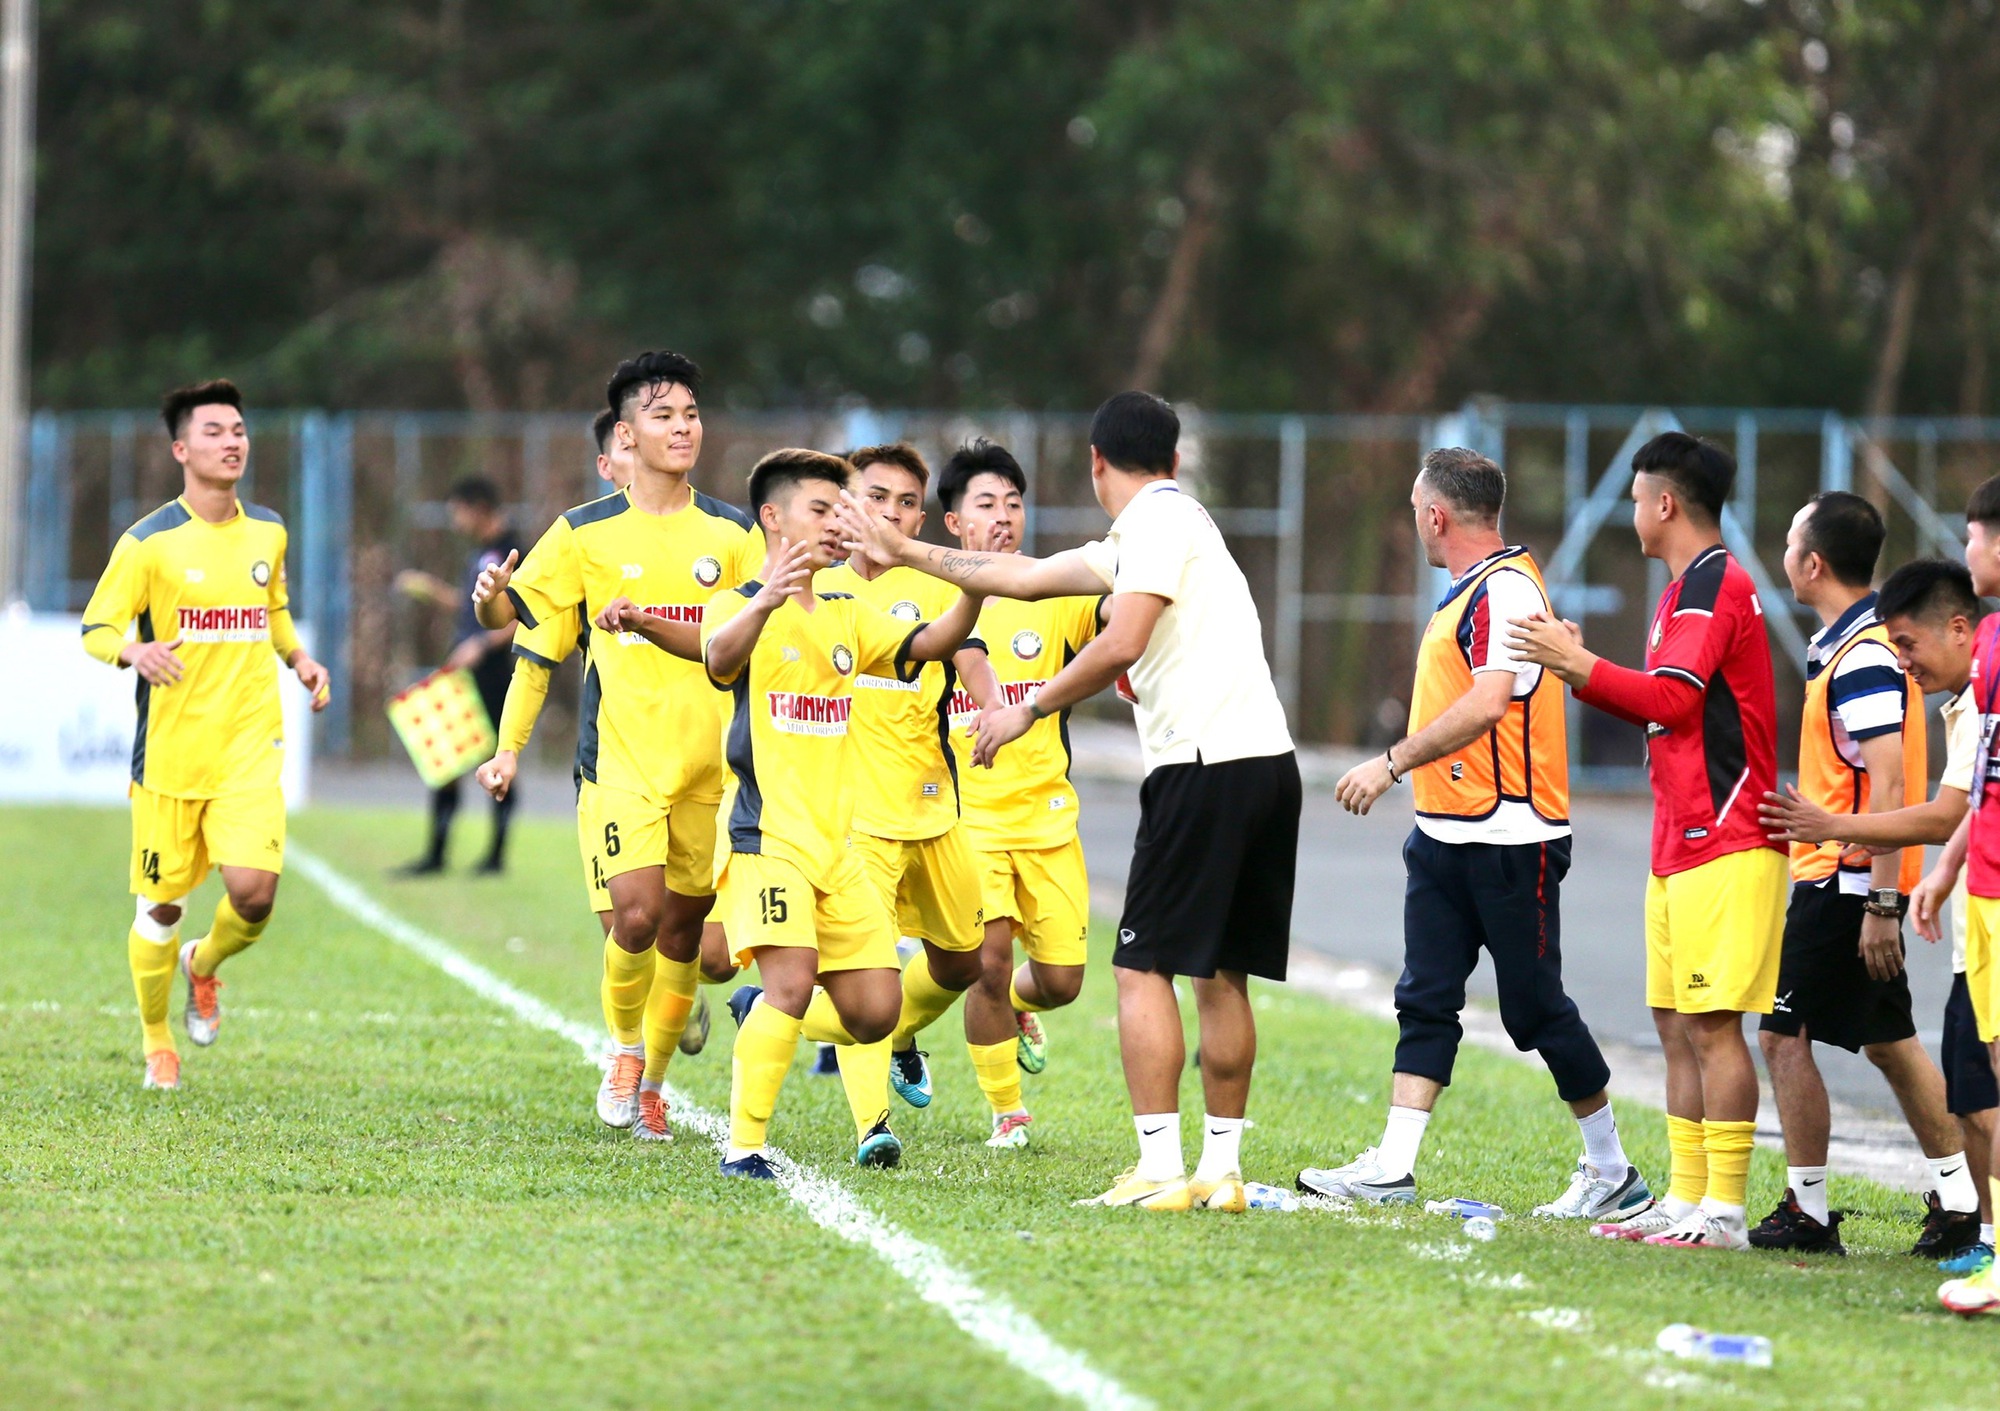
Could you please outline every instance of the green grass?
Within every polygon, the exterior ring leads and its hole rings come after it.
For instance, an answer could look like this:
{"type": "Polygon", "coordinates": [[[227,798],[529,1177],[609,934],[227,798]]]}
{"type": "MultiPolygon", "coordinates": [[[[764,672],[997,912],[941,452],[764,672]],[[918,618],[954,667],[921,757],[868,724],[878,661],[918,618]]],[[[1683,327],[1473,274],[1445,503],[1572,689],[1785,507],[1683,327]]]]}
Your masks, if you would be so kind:
{"type": "MultiPolygon", "coordinates": [[[[116,811],[0,810],[0,846],[16,865],[0,914],[9,948],[0,975],[0,1332],[9,1406],[1040,1406],[1048,1390],[970,1340],[873,1256],[820,1230],[776,1189],[718,1181],[713,1148],[691,1135],[661,1151],[602,1129],[591,1108],[596,1076],[563,1039],[509,1020],[443,974],[334,911],[302,876],[286,880],[268,939],[228,969],[222,1043],[186,1057],[182,1093],[143,1094],[124,953],[126,820],[116,811]]],[[[772,1137],[1031,1315],[1055,1338],[1160,1406],[1647,1407],[1694,1403],[1733,1387],[1768,1407],[1992,1406],[2000,1329],[1936,1313],[1932,1268],[1907,1257],[1914,1202],[1863,1181],[1835,1182],[1854,1256],[1841,1263],[1673,1254],[1590,1240],[1581,1229],[1507,1221],[1492,1245],[1465,1245],[1448,1219],[1398,1212],[1161,1216],[1075,1207],[1131,1159],[1103,955],[1078,1007],[1050,1017],[1053,1064],[1029,1085],[1037,1147],[995,1154],[953,1014],[930,1038],[940,1096],[928,1112],[896,1112],[909,1157],[897,1172],[856,1172],[839,1084],[792,1074],[772,1137]],[[1702,1368],[1653,1355],[1652,1336],[1674,1320],[1773,1337],[1774,1369],[1702,1368]],[[1535,1321],[1546,1309],[1577,1310],[1581,1331],[1535,1321]]],[[[570,1016],[595,1017],[598,932],[584,912],[572,831],[558,824],[524,823],[507,880],[388,881],[384,870],[417,844],[412,818],[323,809],[295,820],[294,835],[401,914],[570,1016]]],[[[1393,1028],[1274,986],[1257,992],[1263,1049],[1245,1154],[1250,1177],[1287,1185],[1298,1167],[1349,1154],[1378,1136],[1393,1028]]],[[[1426,1195],[1476,1194],[1521,1212],[1557,1190],[1576,1150],[1575,1128],[1535,1069],[1469,1050],[1425,1145],[1426,1195]]],[[[704,1106],[726,1105],[730,1026],[718,1007],[717,1040],[673,1079],[704,1106]]],[[[1620,1113],[1628,1143],[1649,1174],[1665,1175],[1663,1124],[1628,1104],[1620,1113]]],[[[1783,1170],[1760,1151],[1752,1203],[1776,1196],[1783,1170]]],[[[197,896],[187,935],[205,928],[214,882],[197,896]]]]}

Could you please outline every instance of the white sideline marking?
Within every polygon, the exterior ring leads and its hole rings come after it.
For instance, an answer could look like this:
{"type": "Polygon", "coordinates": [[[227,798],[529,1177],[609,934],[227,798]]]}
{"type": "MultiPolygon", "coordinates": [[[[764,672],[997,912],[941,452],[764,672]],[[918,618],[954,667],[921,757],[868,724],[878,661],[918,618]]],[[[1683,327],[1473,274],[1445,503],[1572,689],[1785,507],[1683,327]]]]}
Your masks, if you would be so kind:
{"type": "MultiPolygon", "coordinates": [[[[945,1312],[965,1333],[1053,1390],[1097,1411],[1152,1411],[1153,1404],[1092,1367],[1082,1356],[1060,1345],[1007,1299],[987,1293],[949,1263],[941,1251],[866,1209],[846,1187],[769,1148],[781,1189],[821,1227],[874,1253],[912,1286],[921,1298],[945,1312]]],[[[442,940],[387,910],[331,865],[294,841],[288,847],[287,863],[323,891],[340,910],[431,963],[479,995],[527,1022],[576,1044],[585,1059],[601,1067],[603,1034],[566,1018],[543,1001],[515,987],[463,955],[442,940]]],[[[676,1117],[721,1147],[726,1144],[728,1120],[693,1103],[685,1094],[670,1088],[668,1094],[676,1117]]]]}

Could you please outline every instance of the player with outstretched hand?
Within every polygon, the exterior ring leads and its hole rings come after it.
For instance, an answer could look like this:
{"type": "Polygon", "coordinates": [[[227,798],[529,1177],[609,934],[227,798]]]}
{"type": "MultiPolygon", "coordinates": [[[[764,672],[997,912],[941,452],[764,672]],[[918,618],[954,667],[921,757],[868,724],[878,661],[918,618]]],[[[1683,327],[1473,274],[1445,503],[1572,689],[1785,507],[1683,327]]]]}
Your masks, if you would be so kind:
{"type": "Polygon", "coordinates": [[[1747,1250],[1746,1190],[1758,1102],[1757,1073],[1742,1032],[1743,1013],[1769,1013],[1775,998],[1786,893],[1786,855],[1766,838],[1757,817],[1757,801],[1776,786],[1776,705],[1763,609],[1750,576],[1723,546],[1720,524],[1735,476],[1735,461],[1718,447],[1680,432],[1666,432],[1641,447],[1632,460],[1634,525],[1644,555],[1662,560],[1674,577],[1655,610],[1643,671],[1619,666],[1586,650],[1576,624],[1539,617],[1511,621],[1510,649],[1517,658],[1549,669],[1571,686],[1577,699],[1646,729],[1654,814],[1651,875],[1646,893],[1647,997],[1666,1059],[1670,1186],[1662,1206],[1596,1232],[1678,1248],[1747,1250]]]}
{"type": "Polygon", "coordinates": [[[82,645],[95,659],[135,671],[138,718],[132,758],[132,891],[139,899],[127,951],[142,1022],[146,1089],[174,1089],[180,1085],[180,1059],[168,1025],[169,990],[177,968],[186,986],[185,1029],[198,1047],[215,1043],[221,1022],[217,968],[260,938],[269,922],[283,862],[286,821],[281,782],[284,734],[277,665],[283,661],[311,693],[315,712],[329,701],[329,673],[305,652],[292,625],[285,568],[287,533],[277,513],[239,500],[235,491],[248,467],[250,444],[237,388],[217,380],[176,389],[163,399],[162,415],[184,475],[182,496],[144,517],[121,536],[84,612],[82,645]],[[225,890],[207,935],[181,944],[179,934],[186,900],[213,867],[221,868],[225,890]]]}
{"type": "MultiPolygon", "coordinates": [[[[910,623],[846,594],[816,592],[814,577],[844,555],[834,513],[852,473],[847,461],[810,450],[786,449],[766,455],[751,473],[750,498],[766,537],[778,544],[766,579],[711,598],[701,629],[708,679],[735,697],[726,755],[739,787],[727,822],[730,852],[718,883],[718,911],[737,959],[758,964],[764,988],[731,1003],[739,1018],[731,1097],[731,1133],[721,1169],[725,1177],[776,1178],[764,1149],[767,1126],[800,1037],[844,1045],[880,1045],[894,1031],[903,1008],[893,917],[849,842],[860,776],[849,726],[859,676],[917,680],[925,662],[950,660],[970,635],[982,603],[979,593],[967,592],[931,623],[910,623]]],[[[860,1137],[855,1160],[860,1165],[895,1165],[902,1153],[885,1111],[860,1137]]],[[[877,1090],[887,1095],[887,1050],[882,1047],[877,1090]]]]}

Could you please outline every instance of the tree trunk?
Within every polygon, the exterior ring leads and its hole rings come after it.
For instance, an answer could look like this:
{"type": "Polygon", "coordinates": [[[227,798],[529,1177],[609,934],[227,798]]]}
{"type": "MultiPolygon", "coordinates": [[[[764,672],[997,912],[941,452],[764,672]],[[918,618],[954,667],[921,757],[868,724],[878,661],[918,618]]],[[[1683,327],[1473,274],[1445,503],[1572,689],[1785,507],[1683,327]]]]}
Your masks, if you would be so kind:
{"type": "Polygon", "coordinates": [[[1201,263],[1220,227],[1221,190],[1214,180],[1206,157],[1196,159],[1184,184],[1186,214],[1160,290],[1140,338],[1129,384],[1140,389],[1155,390],[1166,364],[1178,344],[1199,279],[1201,263]]]}

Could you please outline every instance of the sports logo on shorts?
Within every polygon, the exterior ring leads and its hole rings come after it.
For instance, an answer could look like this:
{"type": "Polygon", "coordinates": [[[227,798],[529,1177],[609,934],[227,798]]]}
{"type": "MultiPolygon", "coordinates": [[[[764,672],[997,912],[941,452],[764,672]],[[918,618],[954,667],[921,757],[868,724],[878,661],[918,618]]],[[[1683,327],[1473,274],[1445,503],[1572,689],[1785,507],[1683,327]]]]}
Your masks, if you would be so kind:
{"type": "Polygon", "coordinates": [[[1043,641],[1040,634],[1031,629],[1024,629],[1013,635],[1010,646],[1017,658],[1026,661],[1039,657],[1043,649],[1043,641]]]}
{"type": "Polygon", "coordinates": [[[718,560],[711,556],[703,556],[695,561],[692,567],[693,575],[698,584],[705,588],[713,588],[718,584],[722,573],[722,568],[718,560]]]}
{"type": "Polygon", "coordinates": [[[1120,929],[1118,944],[1122,946],[1131,944],[1136,940],[1135,932],[1130,929],[1120,929]]]}
{"type": "Polygon", "coordinates": [[[905,621],[920,621],[922,616],[920,606],[911,600],[902,600],[897,602],[888,609],[889,615],[905,621]]]}
{"type": "Polygon", "coordinates": [[[261,559],[251,565],[250,575],[254,583],[260,587],[268,586],[271,575],[271,570],[269,562],[261,559]]]}
{"type": "Polygon", "coordinates": [[[836,672],[844,676],[850,674],[854,665],[854,658],[849,648],[843,644],[836,644],[831,650],[831,661],[836,672]]]}

